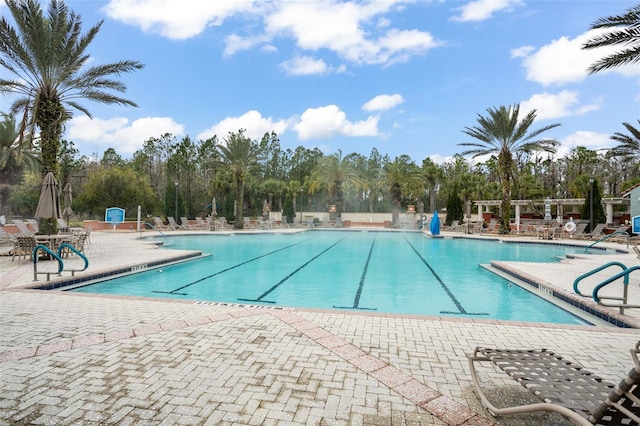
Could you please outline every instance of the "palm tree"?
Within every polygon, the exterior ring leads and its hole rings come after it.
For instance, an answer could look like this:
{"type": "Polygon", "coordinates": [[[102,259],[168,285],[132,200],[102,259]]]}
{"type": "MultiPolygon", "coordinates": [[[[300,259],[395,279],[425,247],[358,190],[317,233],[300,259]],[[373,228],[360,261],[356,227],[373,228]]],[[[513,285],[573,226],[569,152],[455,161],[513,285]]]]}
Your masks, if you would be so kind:
{"type": "Polygon", "coordinates": [[[8,214],[10,212],[9,201],[11,194],[11,189],[13,185],[19,184],[22,179],[23,170],[30,170],[36,172],[39,170],[40,166],[39,158],[32,147],[22,146],[17,145],[18,134],[15,117],[0,112],[2,119],[0,122],[0,211],[8,214]]]}
{"type": "Polygon", "coordinates": [[[621,46],[623,49],[601,59],[589,67],[589,71],[591,74],[613,68],[636,63],[640,61],[640,4],[627,10],[626,14],[620,15],[616,15],[598,19],[591,26],[591,30],[600,29],[606,29],[606,31],[592,38],[582,45],[582,49],[591,49],[610,46],[621,46]]]}
{"type": "MultiPolygon", "coordinates": [[[[640,160],[640,130],[636,129],[630,123],[623,123],[630,135],[627,135],[620,132],[615,133],[609,138],[621,143],[610,150],[610,154],[623,157],[627,159],[633,160],[634,158],[640,160]]],[[[639,119],[637,123],[640,123],[639,119]]]]}
{"type": "Polygon", "coordinates": [[[12,80],[0,79],[0,93],[11,93],[18,96],[11,108],[11,113],[21,113],[20,132],[20,143],[26,142],[30,146],[36,127],[39,131],[42,156],[42,174],[52,171],[58,177],[57,156],[64,122],[73,117],[68,107],[76,109],[91,117],[90,112],[76,101],[80,98],[107,104],[116,104],[138,106],[134,102],[112,94],[111,92],[125,92],[126,86],[112,77],[144,67],[137,61],[122,61],[111,64],[88,66],[90,59],[87,49],[99,31],[103,21],[89,29],[85,35],[81,33],[82,20],[61,1],[51,0],[46,17],[37,0],[6,0],[6,5],[17,26],[13,28],[6,17],[0,18],[0,64],[16,77],[12,80]]]}
{"type": "Polygon", "coordinates": [[[403,189],[407,187],[424,187],[424,177],[421,170],[406,156],[396,157],[393,161],[384,164],[381,178],[383,183],[389,190],[391,196],[392,206],[392,227],[399,227],[399,215],[403,193],[403,189]]]}
{"type": "Polygon", "coordinates": [[[329,197],[330,204],[336,204],[336,216],[341,217],[343,198],[343,184],[362,185],[362,179],[357,170],[347,157],[342,157],[342,151],[340,150],[335,154],[322,157],[310,177],[309,192],[313,193],[322,188],[327,190],[329,197]]]}
{"type": "Polygon", "coordinates": [[[529,130],[536,117],[536,110],[532,110],[519,121],[520,106],[517,104],[511,107],[487,108],[488,116],[478,115],[478,126],[466,127],[462,132],[480,141],[462,143],[458,145],[474,147],[461,153],[462,156],[471,155],[473,159],[479,156],[497,155],[498,165],[498,174],[502,195],[501,199],[502,221],[499,233],[507,234],[511,231],[509,225],[511,210],[511,183],[513,179],[514,163],[514,155],[520,153],[528,153],[539,150],[554,152],[558,142],[552,139],[536,139],[541,133],[561,125],[557,123],[549,125],[533,131],[529,130]]]}
{"type": "Polygon", "coordinates": [[[259,145],[253,142],[244,135],[244,129],[240,129],[237,133],[230,132],[228,138],[224,139],[224,143],[218,147],[222,167],[232,175],[236,193],[237,211],[235,219],[234,228],[239,229],[243,228],[244,194],[245,182],[252,167],[257,164],[260,158],[261,152],[259,145]]]}

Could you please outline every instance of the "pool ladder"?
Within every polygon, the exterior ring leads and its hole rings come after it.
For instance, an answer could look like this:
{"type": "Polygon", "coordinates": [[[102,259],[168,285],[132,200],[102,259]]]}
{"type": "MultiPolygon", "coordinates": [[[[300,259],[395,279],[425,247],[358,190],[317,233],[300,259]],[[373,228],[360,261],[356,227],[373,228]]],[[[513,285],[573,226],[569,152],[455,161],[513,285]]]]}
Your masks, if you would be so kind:
{"type": "Polygon", "coordinates": [[[612,267],[620,267],[622,270],[598,284],[594,288],[591,296],[596,303],[602,306],[619,308],[621,314],[624,314],[624,309],[631,308],[640,308],[640,305],[632,305],[628,303],[628,297],[629,277],[632,272],[636,271],[640,271],[640,266],[636,266],[628,267],[620,262],[614,261],[603,265],[581,275],[574,280],[573,287],[575,293],[582,297],[590,297],[579,291],[578,285],[580,281],[596,273],[612,267]],[[623,279],[623,293],[622,297],[608,296],[602,296],[598,294],[601,289],[621,278],[623,279]],[[620,301],[622,303],[608,303],[603,301],[610,300],[620,301]]]}
{"type": "Polygon", "coordinates": [[[38,281],[38,275],[47,275],[47,281],[50,281],[51,274],[56,274],[60,277],[64,271],[70,272],[73,277],[76,271],[80,272],[86,270],[88,267],[89,262],[86,256],[72,245],[68,243],[61,243],[56,252],[53,251],[47,246],[40,244],[33,249],[32,253],[34,268],[34,281],[38,281]],[[64,263],[62,259],[62,253],[64,249],[68,250],[78,255],[84,262],[84,268],[79,270],[73,269],[64,269],[64,263]],[[58,262],[58,272],[38,272],[37,268],[38,266],[38,256],[41,251],[48,255],[58,262]]]}

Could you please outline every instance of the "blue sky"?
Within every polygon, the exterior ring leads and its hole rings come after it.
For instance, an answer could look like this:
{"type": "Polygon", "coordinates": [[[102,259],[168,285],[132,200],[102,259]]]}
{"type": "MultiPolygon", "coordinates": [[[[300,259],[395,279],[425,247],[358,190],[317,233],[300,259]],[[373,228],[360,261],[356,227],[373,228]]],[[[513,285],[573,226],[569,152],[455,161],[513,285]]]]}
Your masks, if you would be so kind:
{"type": "MultiPolygon", "coordinates": [[[[624,132],[623,122],[638,124],[640,65],[587,76],[587,66],[610,51],[582,51],[579,46],[593,35],[588,29],[597,18],[623,13],[637,3],[623,0],[566,0],[386,1],[115,0],[104,1],[68,0],[69,7],[82,16],[86,29],[103,19],[103,27],[89,50],[93,66],[129,58],[144,63],[146,68],[120,78],[128,86],[126,97],[138,103],[139,108],[82,103],[93,113],[93,121],[77,111],[66,127],[65,139],[72,140],[84,155],[101,155],[110,146],[127,158],[148,139],[167,133],[197,140],[217,135],[221,139],[243,127],[251,138],[259,140],[265,132],[276,131],[283,148],[318,147],[328,155],[339,150],[368,155],[373,147],[392,157],[407,153],[418,165],[427,156],[440,163],[463,149],[457,144],[470,140],[461,130],[477,123],[477,114],[484,114],[487,108],[520,103],[522,112],[536,109],[539,117],[533,128],[562,123],[545,135],[561,141],[560,157],[578,145],[597,150],[615,145],[608,137],[615,132],[624,132]]],[[[0,110],[7,111],[10,99],[0,99],[0,110]]],[[[8,14],[7,7],[0,1],[0,13],[8,14]]]]}

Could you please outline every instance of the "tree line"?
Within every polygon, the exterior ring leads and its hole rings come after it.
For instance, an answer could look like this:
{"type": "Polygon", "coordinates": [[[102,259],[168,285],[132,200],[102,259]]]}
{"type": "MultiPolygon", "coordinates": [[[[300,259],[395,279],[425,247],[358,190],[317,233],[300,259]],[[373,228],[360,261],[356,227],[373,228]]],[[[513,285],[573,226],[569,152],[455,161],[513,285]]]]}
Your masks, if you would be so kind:
{"type": "MultiPolygon", "coordinates": [[[[248,140],[242,128],[220,141],[216,138],[193,142],[188,136],[178,140],[171,134],[150,138],[131,160],[122,159],[114,148],[107,149],[100,160],[80,157],[72,141],[63,140],[64,126],[75,110],[91,117],[91,113],[79,100],[136,107],[136,103],[122,96],[127,87],[116,77],[141,69],[144,65],[132,59],[94,66],[87,49],[98,34],[103,21],[82,32],[82,20],[61,0],[51,0],[46,14],[37,0],[5,0],[9,14],[0,18],[0,64],[11,78],[0,78],[0,93],[16,96],[0,127],[0,206],[4,214],[30,216],[37,201],[37,187],[44,174],[51,172],[62,186],[71,181],[78,195],[73,206],[79,218],[99,218],[106,207],[121,206],[131,213],[140,204],[147,215],[191,216],[205,214],[207,199],[219,198],[221,213],[227,216],[257,215],[265,203],[289,216],[295,209],[326,210],[328,204],[336,206],[336,211],[391,211],[394,224],[403,205],[423,202],[432,211],[446,202],[448,210],[447,220],[455,220],[462,200],[501,199],[502,232],[507,232],[511,198],[583,197],[592,176],[606,195],[614,195],[638,181],[639,131],[632,124],[622,123],[629,133],[615,132],[611,138],[620,144],[604,154],[578,146],[565,158],[555,158],[556,141],[539,137],[559,123],[533,130],[536,110],[520,115],[519,105],[488,108],[486,115],[478,114],[478,123],[463,130],[474,141],[461,144],[470,148],[440,166],[427,157],[419,164],[405,155],[392,159],[375,149],[367,156],[357,153],[324,155],[320,150],[301,147],[283,150],[275,133],[265,134],[261,141],[248,140]],[[483,162],[471,163],[463,155],[481,158],[483,162]]],[[[602,18],[592,24],[592,29],[606,29],[605,33],[589,40],[581,47],[588,49],[610,46],[623,48],[591,65],[592,73],[640,61],[640,39],[636,30],[640,22],[640,5],[621,14],[602,18]]],[[[52,219],[43,219],[45,226],[55,232],[58,223],[52,219]]]]}

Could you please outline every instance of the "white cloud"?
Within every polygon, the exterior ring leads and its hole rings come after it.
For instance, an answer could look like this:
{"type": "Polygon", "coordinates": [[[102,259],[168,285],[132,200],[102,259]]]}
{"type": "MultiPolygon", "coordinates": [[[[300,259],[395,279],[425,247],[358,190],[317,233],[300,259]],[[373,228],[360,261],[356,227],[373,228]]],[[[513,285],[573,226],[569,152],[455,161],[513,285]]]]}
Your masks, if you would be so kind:
{"type": "MultiPolygon", "coordinates": [[[[513,49],[510,55],[515,58],[523,58],[522,64],[526,71],[526,79],[546,85],[561,84],[582,81],[587,75],[588,68],[598,60],[614,52],[616,48],[603,48],[584,50],[581,47],[586,41],[597,35],[600,31],[590,31],[580,35],[573,39],[563,36],[536,50],[530,46],[513,49]]],[[[640,64],[610,69],[601,73],[609,73],[613,72],[629,76],[634,75],[640,75],[640,64]]]]}
{"type": "Polygon", "coordinates": [[[230,132],[237,132],[241,129],[246,129],[245,135],[253,140],[261,140],[265,133],[274,131],[279,135],[283,134],[289,126],[289,120],[274,120],[270,117],[268,118],[262,117],[261,113],[252,109],[239,117],[228,117],[222,120],[211,127],[198,134],[197,140],[205,140],[216,135],[220,141],[224,140],[230,132]]]}
{"type": "Polygon", "coordinates": [[[225,37],[224,57],[260,46],[268,46],[273,50],[272,40],[279,38],[292,38],[299,49],[314,52],[323,49],[334,52],[337,56],[351,63],[362,64],[388,64],[407,60],[410,56],[422,54],[441,44],[427,32],[414,29],[405,30],[391,27],[391,21],[383,15],[398,9],[411,0],[391,0],[359,3],[330,0],[319,2],[263,2],[252,0],[223,0],[190,2],[187,8],[181,0],[111,0],[102,10],[111,18],[137,27],[144,31],[173,39],[187,39],[197,36],[210,26],[222,26],[229,18],[244,17],[249,24],[241,31],[247,31],[247,35],[232,34],[225,37]],[[255,20],[262,22],[263,27],[255,29],[255,20]]]}
{"type": "Polygon", "coordinates": [[[478,0],[467,3],[463,6],[456,8],[455,10],[460,12],[459,15],[450,18],[455,21],[465,22],[472,21],[482,21],[491,18],[495,12],[503,10],[509,10],[516,6],[520,6],[524,3],[520,0],[478,0]]]}
{"type": "MultiPolygon", "coordinates": [[[[236,34],[233,34],[225,37],[225,48],[223,52],[223,56],[231,56],[240,51],[249,50],[254,47],[263,44],[269,40],[264,36],[248,37],[243,37],[236,34]]],[[[268,44],[263,47],[262,51],[276,51],[277,49],[273,46],[268,44]]]]}
{"type": "Polygon", "coordinates": [[[292,37],[300,49],[311,51],[325,49],[335,52],[338,56],[352,63],[361,64],[378,64],[403,60],[408,56],[423,53],[440,44],[429,33],[416,30],[400,30],[379,25],[382,14],[389,12],[396,5],[391,1],[360,4],[349,2],[325,1],[327,2],[280,2],[278,10],[265,18],[266,32],[271,37],[292,37]]]}
{"type": "Polygon", "coordinates": [[[233,0],[197,1],[189,2],[187,6],[182,0],[167,0],[163,1],[151,0],[110,0],[103,10],[109,17],[140,28],[144,31],[157,34],[172,39],[187,39],[199,35],[207,26],[220,25],[228,18],[239,13],[256,13],[259,8],[257,2],[249,0],[238,1],[233,0]]]}
{"type": "Polygon", "coordinates": [[[167,132],[177,136],[185,134],[183,126],[166,117],[148,117],[135,120],[130,123],[128,118],[119,117],[106,120],[97,118],[91,119],[83,115],[72,119],[67,126],[67,137],[78,145],[89,145],[93,148],[103,150],[111,148],[122,154],[131,154],[142,148],[145,141],[152,137],[159,137],[167,132]]]}
{"type": "Polygon", "coordinates": [[[330,68],[323,60],[314,58],[307,56],[302,57],[295,57],[288,61],[283,62],[281,66],[288,75],[310,75],[325,74],[329,72],[330,68]]]}
{"type": "Polygon", "coordinates": [[[570,116],[582,115],[590,111],[601,109],[600,106],[595,104],[581,105],[578,99],[578,91],[564,90],[556,94],[553,94],[545,92],[540,94],[535,94],[528,99],[520,103],[520,110],[523,115],[534,109],[536,110],[538,120],[553,119],[561,117],[570,116]]]}
{"type": "Polygon", "coordinates": [[[374,111],[387,110],[395,107],[403,103],[404,101],[403,97],[397,93],[393,95],[379,95],[364,104],[362,108],[366,111],[374,111]]]}
{"type": "Polygon", "coordinates": [[[371,116],[362,121],[352,122],[346,118],[346,114],[335,105],[329,105],[324,107],[314,108],[309,108],[301,115],[299,120],[293,127],[301,140],[316,139],[326,138],[338,135],[347,136],[376,136],[379,134],[377,126],[380,118],[376,116],[371,116]]]}
{"type": "Polygon", "coordinates": [[[569,154],[571,150],[579,146],[583,146],[591,150],[598,150],[612,147],[615,143],[610,138],[609,134],[598,133],[587,131],[578,131],[560,140],[561,144],[556,154],[558,158],[566,157],[569,154]]]}

